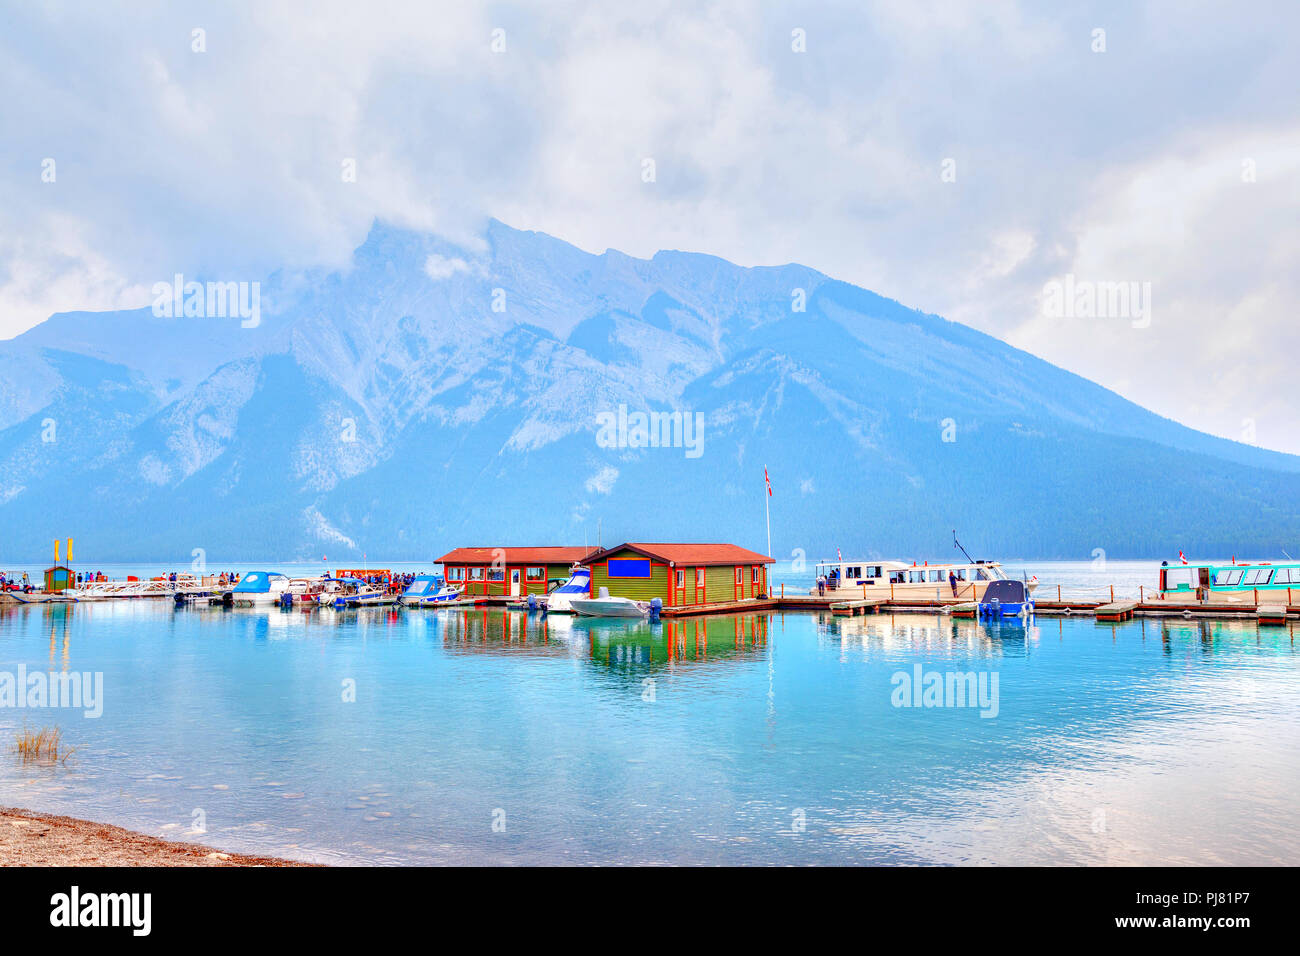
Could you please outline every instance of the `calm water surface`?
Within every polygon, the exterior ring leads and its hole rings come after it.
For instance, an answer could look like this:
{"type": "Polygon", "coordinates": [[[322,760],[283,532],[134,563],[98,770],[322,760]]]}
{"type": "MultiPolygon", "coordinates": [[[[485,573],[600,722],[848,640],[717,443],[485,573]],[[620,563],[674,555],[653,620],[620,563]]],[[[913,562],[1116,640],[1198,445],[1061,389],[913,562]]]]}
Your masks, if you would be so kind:
{"type": "Polygon", "coordinates": [[[809,613],[730,616],[657,624],[540,617],[505,611],[317,611],[174,609],[161,601],[0,608],[0,673],[42,669],[103,672],[105,702],[98,720],[74,710],[0,710],[0,804],[75,815],[227,849],[333,862],[1078,863],[1300,863],[1300,666],[1292,627],[1258,629],[1254,624],[1139,621],[1117,626],[1041,616],[1034,627],[981,625],[921,614],[840,619],[809,613]],[[895,707],[895,674],[969,672],[998,680],[996,708],[895,707]],[[76,751],[65,766],[24,766],[10,750],[15,729],[56,722],[76,751]]]}

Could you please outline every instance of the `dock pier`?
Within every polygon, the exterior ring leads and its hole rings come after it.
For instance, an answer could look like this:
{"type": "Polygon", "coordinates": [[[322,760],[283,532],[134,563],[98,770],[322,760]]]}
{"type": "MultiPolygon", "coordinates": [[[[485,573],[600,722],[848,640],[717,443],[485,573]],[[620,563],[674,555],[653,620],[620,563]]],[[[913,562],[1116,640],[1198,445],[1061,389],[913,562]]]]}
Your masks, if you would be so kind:
{"type": "MultiPolygon", "coordinates": [[[[947,614],[960,619],[978,618],[976,603],[957,599],[893,599],[883,594],[866,597],[848,597],[846,593],[820,595],[777,593],[772,595],[711,604],[663,606],[659,614],[664,619],[724,614],[782,611],[828,612],[835,616],[849,617],[882,613],[912,613],[947,614]]],[[[1268,604],[1186,603],[1151,599],[1122,598],[1112,601],[1035,601],[1035,614],[1041,616],[1090,616],[1100,623],[1116,623],[1140,617],[1179,617],[1191,619],[1249,619],[1264,624],[1283,624],[1289,621],[1300,621],[1300,605],[1268,604]]],[[[474,602],[479,607],[505,608],[518,602],[518,598],[495,595],[475,597],[474,602]]]]}

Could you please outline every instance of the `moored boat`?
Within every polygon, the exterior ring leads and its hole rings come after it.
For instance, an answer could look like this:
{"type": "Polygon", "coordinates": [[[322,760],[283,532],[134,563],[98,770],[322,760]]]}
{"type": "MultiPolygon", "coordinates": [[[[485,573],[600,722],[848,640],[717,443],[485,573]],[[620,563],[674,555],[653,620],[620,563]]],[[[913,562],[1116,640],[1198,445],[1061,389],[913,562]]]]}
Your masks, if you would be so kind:
{"type": "Polygon", "coordinates": [[[1293,597],[1300,597],[1300,562],[1237,561],[1234,557],[1229,563],[1183,561],[1175,566],[1163,561],[1159,573],[1158,588],[1160,599],[1176,601],[1198,601],[1228,603],[1257,603],[1268,598],[1290,604],[1293,597]]]}
{"type": "Polygon", "coordinates": [[[318,606],[339,609],[391,605],[397,603],[398,597],[385,588],[374,585],[355,577],[336,577],[325,579],[322,592],[317,597],[318,606]]]}
{"type": "Polygon", "coordinates": [[[643,617],[649,614],[651,607],[650,602],[638,601],[623,597],[611,597],[607,587],[601,587],[597,598],[569,598],[569,603],[575,613],[595,617],[643,617]]]}
{"type": "Polygon", "coordinates": [[[308,610],[315,605],[319,596],[323,590],[325,577],[323,576],[292,578],[289,583],[281,602],[287,602],[295,606],[305,606],[308,610]]]}
{"type": "Polygon", "coordinates": [[[250,571],[243,575],[238,584],[224,596],[230,604],[260,606],[279,604],[289,587],[290,579],[282,573],[269,571],[250,571]]]}
{"type": "Polygon", "coordinates": [[[574,565],[568,578],[562,582],[543,599],[548,613],[575,613],[572,603],[573,599],[589,598],[591,587],[591,569],[584,566],[574,565]]]}
{"type": "Polygon", "coordinates": [[[1000,579],[988,583],[978,604],[978,613],[981,618],[1027,617],[1034,613],[1034,606],[1028,586],[1022,581],[1011,579],[1000,579]]]}
{"type": "Polygon", "coordinates": [[[420,607],[445,605],[459,601],[463,596],[461,590],[447,583],[442,575],[417,575],[398,599],[402,605],[420,607]]]}
{"type": "MultiPolygon", "coordinates": [[[[920,600],[951,600],[980,602],[992,582],[1012,580],[998,562],[981,560],[958,563],[907,563],[895,561],[838,560],[819,562],[816,566],[818,580],[825,579],[825,593],[829,595],[848,590],[856,597],[885,593],[894,600],[913,598],[920,600]]],[[[1038,583],[1035,577],[1021,582],[1031,595],[1038,583]]],[[[814,586],[809,593],[815,595],[821,593],[820,587],[814,586]]]]}

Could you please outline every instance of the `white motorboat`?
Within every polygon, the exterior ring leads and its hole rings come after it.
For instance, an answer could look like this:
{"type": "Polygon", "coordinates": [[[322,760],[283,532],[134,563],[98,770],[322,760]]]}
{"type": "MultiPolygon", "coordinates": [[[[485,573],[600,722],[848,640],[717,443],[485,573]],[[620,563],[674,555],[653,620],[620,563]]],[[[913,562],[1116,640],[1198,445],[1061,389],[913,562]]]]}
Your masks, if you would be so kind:
{"type": "Polygon", "coordinates": [[[650,603],[621,597],[610,597],[608,587],[601,586],[599,590],[599,598],[568,598],[573,611],[579,614],[597,617],[644,617],[650,613],[650,603]]]}
{"type": "Polygon", "coordinates": [[[278,572],[262,571],[250,571],[243,575],[238,584],[227,594],[231,603],[238,605],[266,606],[280,603],[282,597],[289,589],[290,579],[285,575],[278,572]]]}
{"type": "Polygon", "coordinates": [[[575,564],[571,569],[570,576],[546,596],[543,601],[548,613],[575,613],[572,603],[573,598],[583,599],[589,598],[591,586],[591,572],[589,568],[575,564]]]}
{"type": "Polygon", "coordinates": [[[309,609],[315,605],[319,596],[323,591],[326,578],[323,576],[292,578],[286,591],[294,606],[305,606],[309,609]]]}

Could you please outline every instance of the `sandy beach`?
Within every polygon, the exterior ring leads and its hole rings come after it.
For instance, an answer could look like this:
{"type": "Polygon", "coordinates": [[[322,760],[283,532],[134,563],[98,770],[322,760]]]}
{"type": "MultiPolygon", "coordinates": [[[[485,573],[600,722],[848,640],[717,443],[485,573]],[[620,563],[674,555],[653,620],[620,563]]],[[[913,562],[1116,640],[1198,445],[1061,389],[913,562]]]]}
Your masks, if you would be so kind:
{"type": "Polygon", "coordinates": [[[7,866],[276,866],[307,866],[312,865],[283,859],[222,852],[207,846],[167,841],[114,826],[70,817],[45,814],[16,809],[0,808],[0,865],[7,866]]]}

